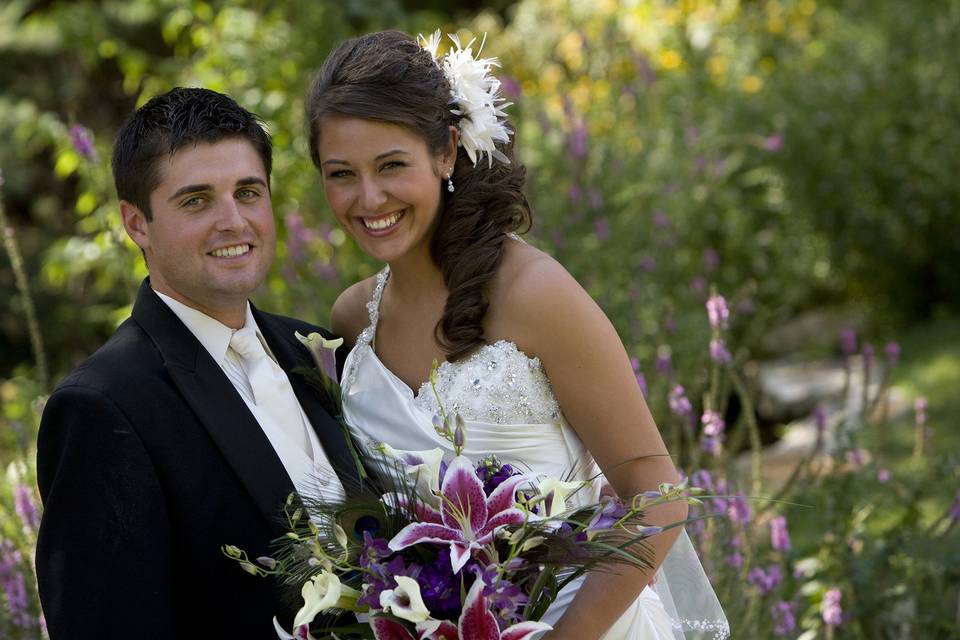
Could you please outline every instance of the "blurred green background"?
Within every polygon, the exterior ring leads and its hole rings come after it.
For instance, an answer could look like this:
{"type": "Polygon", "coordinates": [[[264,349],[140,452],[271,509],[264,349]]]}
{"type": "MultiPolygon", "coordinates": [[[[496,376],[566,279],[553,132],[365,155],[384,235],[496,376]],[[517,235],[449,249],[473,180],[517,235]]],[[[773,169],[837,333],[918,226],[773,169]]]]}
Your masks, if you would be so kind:
{"type": "MultiPolygon", "coordinates": [[[[13,506],[15,487],[30,483],[37,412],[52,384],[101,344],[128,313],[137,286],[146,273],[139,251],[123,235],[108,163],[113,137],[125,115],[152,96],[176,85],[203,86],[228,93],[267,121],[275,143],[273,202],[281,238],[275,267],[256,301],[262,307],[327,325],[330,304],[343,288],[377,269],[334,224],[307,153],[302,99],[309,78],[339,39],[386,27],[427,34],[437,28],[486,41],[484,56],[495,56],[517,134],[519,160],[526,164],[536,224],[528,239],[561,260],[611,317],[644,379],[653,411],[666,430],[669,390],[681,380],[697,411],[720,398],[733,434],[745,433],[758,362],[840,358],[840,330],[855,330],[862,346],[900,340],[904,359],[886,382],[929,401],[929,423],[938,423],[928,450],[946,455],[956,450],[960,350],[960,0],[832,0],[495,0],[464,3],[388,1],[7,0],[0,8],[0,189],[5,251],[0,258],[0,460],[9,473],[0,497],[13,506]],[[719,383],[704,354],[712,333],[703,306],[711,290],[725,295],[733,316],[727,339],[744,389],[719,383]]],[[[858,583],[890,582],[888,597],[860,602],[853,621],[834,629],[817,618],[824,587],[785,586],[798,620],[786,637],[904,637],[895,623],[874,632],[867,619],[920,588],[937,590],[937,606],[921,598],[896,618],[917,619],[913,637],[957,637],[957,564],[944,561],[957,531],[949,527],[951,543],[923,569],[884,565],[858,583]]],[[[920,540],[931,540],[960,483],[952,459],[914,457],[914,414],[892,420],[902,437],[871,441],[912,480],[900,499],[931,499],[926,519],[912,523],[920,540]]],[[[728,609],[745,637],[770,637],[775,630],[765,604],[738,605],[742,594],[732,585],[728,609]]],[[[809,513],[795,546],[813,552],[824,544],[826,524],[809,513]]],[[[10,519],[0,533],[21,548],[21,565],[29,566],[29,535],[10,519]]],[[[685,466],[699,460],[679,428],[664,432],[685,466]]],[[[780,439],[794,415],[757,424],[763,442],[780,439]]],[[[870,504],[879,487],[861,481],[862,493],[849,499],[870,504]]],[[[890,517],[871,532],[876,539],[905,523],[890,517]]],[[[0,629],[32,637],[8,615],[0,629]]],[[[830,571],[851,581],[850,565],[838,562],[830,571]]]]}

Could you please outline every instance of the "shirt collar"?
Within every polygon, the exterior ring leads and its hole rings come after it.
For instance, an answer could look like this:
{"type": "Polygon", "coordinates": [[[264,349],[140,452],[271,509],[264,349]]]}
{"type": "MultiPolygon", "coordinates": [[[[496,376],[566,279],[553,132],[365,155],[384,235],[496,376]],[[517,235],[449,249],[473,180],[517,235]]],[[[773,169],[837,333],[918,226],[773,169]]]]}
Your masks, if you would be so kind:
{"type": "MultiPolygon", "coordinates": [[[[223,324],[217,320],[164,294],[154,290],[157,295],[174,313],[210,354],[214,361],[221,365],[224,363],[229,344],[235,330],[223,324]]],[[[244,327],[253,327],[258,337],[268,353],[273,356],[253,316],[250,304],[246,302],[246,314],[244,327]]]]}

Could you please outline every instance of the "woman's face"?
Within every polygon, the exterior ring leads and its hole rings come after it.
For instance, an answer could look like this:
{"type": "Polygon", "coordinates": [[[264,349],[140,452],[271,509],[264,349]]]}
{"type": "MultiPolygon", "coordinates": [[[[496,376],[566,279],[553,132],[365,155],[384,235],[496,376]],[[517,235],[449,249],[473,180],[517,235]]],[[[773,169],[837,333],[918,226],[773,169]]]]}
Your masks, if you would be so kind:
{"type": "Polygon", "coordinates": [[[383,262],[393,262],[416,252],[427,252],[440,209],[442,177],[452,171],[456,150],[454,133],[448,149],[439,155],[432,153],[424,140],[404,127],[383,122],[342,116],[329,116],[322,118],[318,148],[326,197],[337,220],[368,254],[383,262]]]}

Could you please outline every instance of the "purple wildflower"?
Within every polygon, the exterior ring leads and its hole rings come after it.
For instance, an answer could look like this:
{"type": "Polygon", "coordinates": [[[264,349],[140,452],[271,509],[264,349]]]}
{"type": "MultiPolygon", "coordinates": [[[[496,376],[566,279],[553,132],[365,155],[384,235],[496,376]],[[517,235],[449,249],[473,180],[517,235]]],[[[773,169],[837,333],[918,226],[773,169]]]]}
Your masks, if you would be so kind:
{"type": "Polygon", "coordinates": [[[522,89],[520,84],[516,79],[511,76],[503,74],[499,76],[501,84],[502,95],[509,99],[514,99],[520,97],[522,94],[522,89]]]}
{"type": "Polygon", "coordinates": [[[703,489],[708,492],[713,492],[714,488],[713,479],[711,473],[706,469],[700,469],[692,474],[690,480],[692,486],[703,489]]]}
{"type": "Polygon", "coordinates": [[[19,551],[15,549],[13,543],[4,539],[0,543],[0,584],[5,595],[7,609],[13,624],[24,629],[33,626],[34,620],[29,611],[29,602],[23,572],[21,571],[22,557],[19,551]]]}
{"type": "Polygon", "coordinates": [[[640,266],[643,271],[649,273],[655,270],[657,264],[655,258],[648,255],[641,258],[640,262],[640,266]]]}
{"type": "Polygon", "coordinates": [[[601,190],[597,188],[591,188],[588,193],[588,198],[590,207],[595,210],[599,210],[602,209],[604,202],[603,195],[601,190]]]}
{"type": "Polygon", "coordinates": [[[841,350],[844,355],[849,356],[856,352],[857,348],[857,337],[855,332],[851,329],[846,329],[841,332],[840,342],[841,350]]]}
{"type": "Polygon", "coordinates": [[[736,569],[742,568],[744,562],[744,558],[740,553],[735,551],[731,555],[727,556],[726,561],[728,565],[736,569]]]}
{"type": "Polygon", "coordinates": [[[610,233],[609,225],[605,217],[600,216],[595,220],[595,233],[599,242],[605,242],[609,239],[610,233]]]}
{"type": "Polygon", "coordinates": [[[669,376],[672,370],[672,356],[670,348],[668,346],[662,345],[657,351],[656,362],[655,367],[658,374],[662,376],[669,376]]]}
{"type": "Polygon", "coordinates": [[[888,364],[891,368],[895,366],[899,360],[901,352],[901,347],[897,342],[891,341],[886,344],[885,348],[885,352],[888,364]]]}
{"type": "Polygon", "coordinates": [[[781,569],[779,565],[774,564],[768,566],[766,572],[763,568],[757,567],[750,570],[747,577],[748,582],[757,588],[761,596],[771,592],[782,583],[783,578],[781,569]]]}
{"type": "Polygon", "coordinates": [[[704,412],[701,418],[702,430],[704,436],[701,444],[702,449],[707,453],[711,455],[719,455],[722,442],[724,438],[725,423],[720,414],[711,410],[704,412]]]}
{"type": "Polygon", "coordinates": [[[569,187],[568,194],[568,198],[570,202],[576,204],[580,202],[583,196],[583,192],[581,188],[578,184],[574,183],[569,187]]]}
{"type": "Polygon", "coordinates": [[[312,231],[308,229],[304,226],[303,219],[301,215],[297,213],[290,213],[284,217],[284,223],[287,233],[287,238],[286,245],[291,259],[295,262],[300,262],[304,257],[306,248],[313,238],[312,231]]]}
{"type": "Polygon", "coordinates": [[[774,604],[771,608],[771,616],[774,622],[774,634],[778,636],[785,636],[789,635],[796,629],[795,608],[794,604],[786,601],[781,601],[774,604]]]}
{"type": "Polygon", "coordinates": [[[726,364],[730,363],[732,359],[732,355],[728,349],[723,339],[715,338],[710,341],[709,350],[710,356],[717,364],[726,364]]]}
{"type": "Polygon", "coordinates": [[[726,301],[724,297],[719,295],[712,295],[706,302],[706,307],[710,326],[714,329],[726,329],[729,321],[729,309],[726,301]]]}
{"type": "Polygon", "coordinates": [[[875,357],[875,350],[872,344],[868,343],[864,343],[862,347],[862,354],[864,361],[864,366],[869,369],[872,365],[875,357]]]}
{"type": "Polygon", "coordinates": [[[888,469],[884,468],[879,470],[877,476],[878,482],[884,484],[888,482],[892,477],[892,472],[888,469]]]}
{"type": "Polygon", "coordinates": [[[917,427],[923,427],[926,423],[926,419],[927,399],[923,396],[916,398],[914,405],[915,415],[915,423],[917,427]]]}
{"type": "Polygon", "coordinates": [[[96,161],[97,155],[94,143],[94,138],[92,132],[87,128],[79,124],[73,124],[69,130],[69,135],[76,151],[83,157],[91,161],[96,161]]]}
{"type": "Polygon", "coordinates": [[[955,521],[960,521],[960,490],[958,490],[956,494],[955,499],[950,508],[948,512],[949,518],[955,521]]]}
{"type": "Polygon", "coordinates": [[[28,485],[21,484],[16,487],[14,492],[15,508],[18,515],[23,523],[25,530],[29,532],[38,530],[40,521],[40,517],[33,498],[33,491],[28,485]]]}
{"type": "Polygon", "coordinates": [[[740,524],[746,524],[752,519],[752,511],[745,496],[738,494],[729,500],[728,510],[728,514],[731,520],[740,524]]]}
{"type": "Polygon", "coordinates": [[[846,458],[847,462],[856,467],[860,467],[866,464],[866,454],[864,450],[858,447],[852,447],[846,454],[846,458]]]}
{"type": "Polygon", "coordinates": [[[692,414],[693,409],[690,400],[686,397],[684,387],[680,385],[676,385],[669,393],[668,402],[669,407],[672,412],[679,417],[684,418],[689,418],[692,414]]]}
{"type": "Polygon", "coordinates": [[[673,316],[672,312],[668,312],[666,316],[663,321],[663,326],[664,330],[667,334],[671,335],[675,334],[677,330],[677,326],[676,321],[673,316]]]}
{"type": "Polygon", "coordinates": [[[764,139],[764,149],[770,152],[778,152],[782,148],[783,142],[783,138],[781,134],[775,134],[768,137],[764,139]]]}
{"type": "Polygon", "coordinates": [[[823,620],[827,625],[836,627],[842,624],[843,613],[840,604],[842,596],[842,592],[836,588],[831,588],[824,595],[821,607],[821,612],[823,620]]]}
{"type": "Polygon", "coordinates": [[[812,413],[815,421],[817,432],[817,437],[818,441],[822,440],[823,435],[826,429],[828,416],[826,408],[822,405],[817,405],[812,413]]]}
{"type": "Polygon", "coordinates": [[[647,383],[645,377],[640,369],[640,364],[639,359],[635,357],[630,357],[631,365],[638,384],[645,399],[648,397],[648,392],[647,383]]]}
{"type": "Polygon", "coordinates": [[[707,287],[707,283],[704,277],[699,275],[693,278],[690,283],[690,287],[691,291],[699,296],[705,295],[707,287]]]}
{"type": "Polygon", "coordinates": [[[653,220],[654,224],[657,228],[664,229],[669,228],[671,224],[670,218],[663,212],[658,210],[653,213],[653,220]]]}
{"type": "Polygon", "coordinates": [[[2,169],[0,169],[0,187],[1,187],[5,184],[5,180],[2,169]]]}
{"type": "Polygon", "coordinates": [[[788,553],[791,549],[791,544],[789,534],[787,528],[787,522],[785,516],[777,516],[771,520],[770,526],[771,530],[771,544],[774,550],[788,553]]]}
{"type": "Polygon", "coordinates": [[[587,144],[587,129],[584,122],[580,121],[574,127],[568,139],[568,153],[570,157],[576,160],[580,160],[586,157],[588,149],[587,144]]]}
{"type": "Polygon", "coordinates": [[[709,247],[704,251],[703,258],[704,268],[709,273],[713,273],[719,265],[719,255],[715,249],[709,247]]]}

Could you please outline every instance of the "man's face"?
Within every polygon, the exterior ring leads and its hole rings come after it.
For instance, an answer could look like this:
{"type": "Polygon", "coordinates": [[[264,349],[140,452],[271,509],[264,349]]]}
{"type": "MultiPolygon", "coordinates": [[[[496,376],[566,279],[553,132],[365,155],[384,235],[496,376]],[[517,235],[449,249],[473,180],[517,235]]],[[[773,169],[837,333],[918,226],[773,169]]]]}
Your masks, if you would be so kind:
{"type": "Polygon", "coordinates": [[[231,138],[217,142],[185,146],[160,163],[161,181],[149,196],[153,217],[148,223],[140,210],[128,202],[120,203],[125,225],[130,236],[144,251],[154,289],[224,322],[222,315],[236,313],[264,279],[275,254],[276,233],[265,168],[253,146],[244,138],[231,138]]]}

